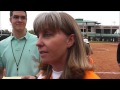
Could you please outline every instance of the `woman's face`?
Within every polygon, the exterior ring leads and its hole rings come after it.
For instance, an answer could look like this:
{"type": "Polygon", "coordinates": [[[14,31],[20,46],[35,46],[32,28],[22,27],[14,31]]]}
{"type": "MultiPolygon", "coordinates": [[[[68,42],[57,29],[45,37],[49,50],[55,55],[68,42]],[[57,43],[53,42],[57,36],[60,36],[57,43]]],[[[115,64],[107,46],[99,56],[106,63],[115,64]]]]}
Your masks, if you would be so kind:
{"type": "Polygon", "coordinates": [[[67,37],[62,31],[60,31],[56,33],[49,31],[51,30],[47,30],[44,32],[39,32],[38,36],[39,38],[36,44],[38,48],[41,58],[41,59],[44,64],[51,64],[60,63],[64,63],[66,60],[67,53],[67,49],[70,47],[69,40],[70,39],[68,35],[67,37]]]}

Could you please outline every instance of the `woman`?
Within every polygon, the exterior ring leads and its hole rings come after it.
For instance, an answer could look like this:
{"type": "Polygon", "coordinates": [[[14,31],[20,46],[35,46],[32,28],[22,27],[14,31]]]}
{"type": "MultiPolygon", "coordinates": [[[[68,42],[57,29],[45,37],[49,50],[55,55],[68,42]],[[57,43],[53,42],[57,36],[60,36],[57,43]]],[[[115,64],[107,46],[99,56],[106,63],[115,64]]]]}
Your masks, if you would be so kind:
{"type": "Polygon", "coordinates": [[[86,56],[86,53],[84,47],[82,35],[80,29],[80,28],[74,18],[69,15],[69,14],[62,12],[57,12],[53,11],[55,12],[43,13],[39,14],[34,21],[33,27],[34,25],[34,31],[37,36],[38,36],[38,40],[36,44],[38,48],[41,57],[40,70],[42,71],[40,71],[38,79],[99,79],[100,77],[93,72],[93,68],[92,64],[90,64],[86,56]]]}

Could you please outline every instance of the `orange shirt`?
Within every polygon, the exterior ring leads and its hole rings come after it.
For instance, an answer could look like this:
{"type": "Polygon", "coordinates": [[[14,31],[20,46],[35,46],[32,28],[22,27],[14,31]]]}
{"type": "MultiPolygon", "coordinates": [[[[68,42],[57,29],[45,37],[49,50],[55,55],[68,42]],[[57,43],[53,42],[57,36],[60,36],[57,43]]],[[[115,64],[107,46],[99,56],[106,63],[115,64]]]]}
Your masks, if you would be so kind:
{"type": "Polygon", "coordinates": [[[86,70],[84,79],[100,79],[100,77],[93,71],[87,71],[86,70]]]}
{"type": "MultiPolygon", "coordinates": [[[[85,73],[85,77],[82,79],[100,79],[100,78],[97,74],[96,75],[94,71],[86,71],[85,73]]],[[[41,71],[41,75],[42,73],[44,71],[41,71]]],[[[44,77],[41,79],[46,79],[44,77]]],[[[52,76],[49,78],[52,79],[52,76]]]]}

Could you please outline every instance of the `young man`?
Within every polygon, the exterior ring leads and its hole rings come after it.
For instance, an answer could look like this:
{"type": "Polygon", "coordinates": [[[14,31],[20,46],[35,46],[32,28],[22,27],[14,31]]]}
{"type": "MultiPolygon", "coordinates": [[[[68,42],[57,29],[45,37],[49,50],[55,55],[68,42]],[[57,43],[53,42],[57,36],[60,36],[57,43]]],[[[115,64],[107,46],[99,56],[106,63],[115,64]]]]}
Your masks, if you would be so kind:
{"type": "Polygon", "coordinates": [[[32,75],[36,75],[39,71],[38,65],[39,63],[40,58],[38,49],[36,45],[36,41],[39,39],[34,35],[29,33],[26,29],[27,18],[27,14],[26,11],[10,11],[10,21],[13,29],[12,30],[12,36],[9,37],[5,39],[0,42],[0,78],[4,77],[3,76],[3,70],[6,69],[6,77],[19,76],[32,75]]]}

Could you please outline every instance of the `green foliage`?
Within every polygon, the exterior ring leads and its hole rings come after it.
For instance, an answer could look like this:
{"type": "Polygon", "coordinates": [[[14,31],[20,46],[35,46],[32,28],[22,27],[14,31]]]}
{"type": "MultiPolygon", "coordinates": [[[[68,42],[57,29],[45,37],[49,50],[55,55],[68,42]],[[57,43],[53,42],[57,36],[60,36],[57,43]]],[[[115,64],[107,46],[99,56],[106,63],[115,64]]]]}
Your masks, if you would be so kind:
{"type": "Polygon", "coordinates": [[[29,30],[30,33],[35,35],[34,30],[29,30]]]}

